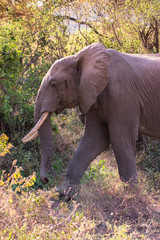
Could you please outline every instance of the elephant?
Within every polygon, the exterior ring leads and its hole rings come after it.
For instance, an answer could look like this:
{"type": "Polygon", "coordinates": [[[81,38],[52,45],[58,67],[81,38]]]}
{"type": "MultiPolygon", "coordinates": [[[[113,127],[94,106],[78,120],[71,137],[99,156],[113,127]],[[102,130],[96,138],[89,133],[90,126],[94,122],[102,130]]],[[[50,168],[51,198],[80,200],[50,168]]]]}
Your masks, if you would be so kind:
{"type": "Polygon", "coordinates": [[[75,153],[68,166],[63,187],[59,188],[59,193],[66,197],[70,197],[75,191],[73,190],[80,185],[80,180],[87,168],[94,159],[111,145],[117,162],[120,179],[124,182],[128,182],[132,185],[138,184],[138,178],[135,159],[136,149],[136,141],[139,134],[143,134],[160,139],[160,54],[131,54],[123,53],[113,49],[108,49],[101,43],[92,43],[73,55],[65,57],[54,62],[43,79],[40,86],[35,103],[34,118],[36,125],[22,140],[24,142],[30,141],[39,135],[41,148],[41,158],[40,175],[41,179],[45,184],[49,181],[47,175],[49,164],[52,158],[53,148],[51,121],[50,119],[53,112],[57,114],[61,113],[64,109],[79,106],[80,111],[85,117],[85,127],[84,134],[75,153]]]}

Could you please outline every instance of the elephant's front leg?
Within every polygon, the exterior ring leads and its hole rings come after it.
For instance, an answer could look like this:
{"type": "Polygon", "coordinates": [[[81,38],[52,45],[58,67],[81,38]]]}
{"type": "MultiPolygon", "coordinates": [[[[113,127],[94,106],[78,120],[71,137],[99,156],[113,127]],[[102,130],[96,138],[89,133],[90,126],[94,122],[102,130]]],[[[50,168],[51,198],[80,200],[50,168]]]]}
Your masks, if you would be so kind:
{"type": "Polygon", "coordinates": [[[67,198],[70,198],[74,193],[76,187],[79,183],[82,176],[87,168],[91,162],[93,160],[102,152],[107,149],[110,143],[110,139],[107,124],[103,123],[100,119],[97,112],[95,111],[89,111],[86,115],[86,120],[85,131],[84,135],[76,152],[68,167],[66,175],[66,179],[65,183],[61,189],[59,189],[60,195],[67,195],[67,198]]]}

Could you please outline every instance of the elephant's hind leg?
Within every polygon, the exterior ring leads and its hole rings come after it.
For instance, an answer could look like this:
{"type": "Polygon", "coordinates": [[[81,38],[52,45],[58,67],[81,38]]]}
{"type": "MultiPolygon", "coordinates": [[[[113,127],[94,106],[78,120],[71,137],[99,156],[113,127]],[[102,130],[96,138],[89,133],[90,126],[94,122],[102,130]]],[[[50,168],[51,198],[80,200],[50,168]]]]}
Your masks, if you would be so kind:
{"type": "Polygon", "coordinates": [[[118,166],[119,174],[122,181],[133,183],[137,183],[138,182],[135,158],[135,147],[138,134],[138,132],[135,124],[131,125],[127,125],[127,123],[124,124],[126,125],[114,124],[112,125],[109,130],[110,131],[110,135],[112,147],[115,155],[118,166]]]}

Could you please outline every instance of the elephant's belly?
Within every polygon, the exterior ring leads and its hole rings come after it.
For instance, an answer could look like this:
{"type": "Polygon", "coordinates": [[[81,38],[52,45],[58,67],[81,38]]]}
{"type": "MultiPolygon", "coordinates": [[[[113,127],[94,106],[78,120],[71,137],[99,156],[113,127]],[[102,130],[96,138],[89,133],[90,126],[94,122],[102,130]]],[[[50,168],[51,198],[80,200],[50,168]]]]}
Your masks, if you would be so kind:
{"type": "Polygon", "coordinates": [[[148,104],[143,112],[141,112],[140,117],[139,128],[139,132],[142,134],[155,138],[160,138],[160,113],[159,115],[160,110],[159,103],[157,106],[157,102],[155,98],[154,103],[156,104],[148,104]]]}
{"type": "Polygon", "coordinates": [[[157,127],[153,129],[152,127],[148,127],[141,125],[139,128],[139,133],[149,136],[155,138],[160,138],[160,122],[159,124],[159,128],[157,127]]]}

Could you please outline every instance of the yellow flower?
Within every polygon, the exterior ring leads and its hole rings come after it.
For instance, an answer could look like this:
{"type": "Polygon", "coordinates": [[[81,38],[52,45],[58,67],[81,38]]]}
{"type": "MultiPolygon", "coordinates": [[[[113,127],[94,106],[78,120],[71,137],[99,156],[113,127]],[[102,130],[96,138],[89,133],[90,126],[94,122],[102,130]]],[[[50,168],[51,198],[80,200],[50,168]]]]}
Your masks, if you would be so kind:
{"type": "Polygon", "coordinates": [[[3,186],[4,184],[3,180],[0,180],[0,186],[3,186]]]}
{"type": "Polygon", "coordinates": [[[11,197],[9,200],[9,203],[12,203],[13,201],[11,197]]]}
{"type": "Polygon", "coordinates": [[[15,179],[17,179],[21,178],[21,174],[20,171],[18,171],[13,174],[13,175],[15,179]]]}

